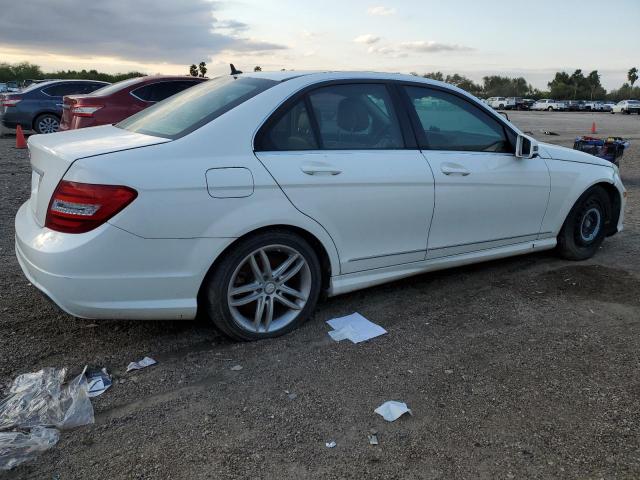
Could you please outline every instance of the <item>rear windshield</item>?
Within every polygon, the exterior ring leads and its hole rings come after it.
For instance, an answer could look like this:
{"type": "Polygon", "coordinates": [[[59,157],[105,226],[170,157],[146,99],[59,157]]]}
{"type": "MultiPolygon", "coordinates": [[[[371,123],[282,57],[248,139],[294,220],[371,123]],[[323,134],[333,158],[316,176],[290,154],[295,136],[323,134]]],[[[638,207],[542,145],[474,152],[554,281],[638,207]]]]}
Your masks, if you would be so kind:
{"type": "Polygon", "coordinates": [[[193,131],[258,94],[278,83],[271,80],[247,77],[226,76],[213,79],[183,91],[140,112],[116,124],[117,127],[139,133],[173,139],[183,136],[193,131]]]}
{"type": "Polygon", "coordinates": [[[115,83],[106,86],[97,90],[96,90],[91,94],[95,95],[110,95],[121,90],[126,87],[138,83],[146,77],[134,77],[129,79],[128,79],[115,83]]]}

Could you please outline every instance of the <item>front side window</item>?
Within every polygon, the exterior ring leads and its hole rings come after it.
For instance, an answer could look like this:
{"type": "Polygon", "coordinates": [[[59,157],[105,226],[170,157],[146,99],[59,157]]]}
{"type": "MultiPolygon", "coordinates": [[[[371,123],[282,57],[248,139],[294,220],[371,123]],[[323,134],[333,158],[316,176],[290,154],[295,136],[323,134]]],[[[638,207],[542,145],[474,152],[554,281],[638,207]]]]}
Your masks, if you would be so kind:
{"type": "Polygon", "coordinates": [[[455,95],[438,90],[419,87],[408,86],[404,88],[417,115],[421,128],[424,132],[423,147],[433,150],[496,152],[506,152],[513,153],[513,148],[502,124],[480,108],[472,103],[455,95]]]}
{"type": "Polygon", "coordinates": [[[351,84],[328,86],[313,91],[308,95],[319,130],[319,137],[322,149],[400,149],[405,147],[399,123],[395,113],[391,99],[385,86],[377,84],[351,84]]]}
{"type": "Polygon", "coordinates": [[[278,83],[274,81],[261,78],[226,76],[206,81],[194,87],[189,88],[130,117],[116,124],[117,127],[139,133],[173,139],[186,135],[278,83]]]}

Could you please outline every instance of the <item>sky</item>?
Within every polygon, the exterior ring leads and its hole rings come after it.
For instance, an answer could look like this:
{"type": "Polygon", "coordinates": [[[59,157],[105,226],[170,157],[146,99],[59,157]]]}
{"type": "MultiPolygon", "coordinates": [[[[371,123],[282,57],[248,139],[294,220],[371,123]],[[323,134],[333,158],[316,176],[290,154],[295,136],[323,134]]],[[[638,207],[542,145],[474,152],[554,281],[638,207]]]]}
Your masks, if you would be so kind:
{"type": "Polygon", "coordinates": [[[265,70],[296,69],[367,70],[422,73],[434,71],[463,74],[479,82],[486,75],[497,74],[524,77],[537,88],[544,88],[556,71],[599,70],[605,89],[617,88],[625,81],[628,69],[640,63],[640,0],[419,0],[324,0],[320,1],[294,0],[134,0],[0,0],[0,63],[28,61],[41,65],[46,72],[64,69],[94,69],[112,73],[137,70],[147,73],[184,74],[191,63],[207,62],[210,76],[227,73],[231,62],[241,69],[250,70],[258,64],[265,70]]]}

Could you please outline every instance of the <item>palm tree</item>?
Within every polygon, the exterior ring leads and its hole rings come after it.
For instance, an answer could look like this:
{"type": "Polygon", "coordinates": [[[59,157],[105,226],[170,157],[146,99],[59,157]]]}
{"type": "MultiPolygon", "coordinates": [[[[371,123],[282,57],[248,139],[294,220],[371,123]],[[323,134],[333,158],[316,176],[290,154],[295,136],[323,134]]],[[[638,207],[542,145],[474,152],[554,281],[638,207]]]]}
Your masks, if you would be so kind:
{"type": "Polygon", "coordinates": [[[630,85],[629,93],[629,97],[633,96],[632,95],[633,88],[634,84],[638,79],[638,68],[636,67],[632,67],[628,72],[627,78],[628,78],[630,85]]]}

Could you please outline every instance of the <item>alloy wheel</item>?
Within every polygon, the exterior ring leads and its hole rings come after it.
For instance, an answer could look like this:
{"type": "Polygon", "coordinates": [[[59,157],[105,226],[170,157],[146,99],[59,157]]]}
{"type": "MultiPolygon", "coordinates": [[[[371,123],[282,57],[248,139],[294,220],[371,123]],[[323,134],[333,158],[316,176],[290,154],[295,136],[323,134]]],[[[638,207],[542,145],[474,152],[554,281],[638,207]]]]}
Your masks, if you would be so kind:
{"type": "Polygon", "coordinates": [[[53,133],[57,131],[59,127],[59,121],[55,117],[51,116],[45,116],[38,121],[38,131],[43,134],[53,133]]]}
{"type": "Polygon", "coordinates": [[[302,254],[293,248],[285,245],[268,245],[260,248],[252,252],[241,261],[233,273],[227,289],[227,301],[231,315],[238,326],[247,331],[255,333],[271,333],[284,328],[296,319],[306,304],[311,292],[312,278],[310,267],[302,254]]]}

